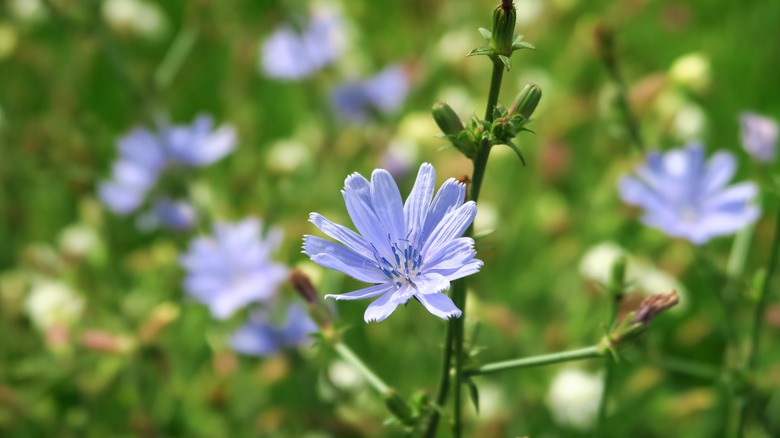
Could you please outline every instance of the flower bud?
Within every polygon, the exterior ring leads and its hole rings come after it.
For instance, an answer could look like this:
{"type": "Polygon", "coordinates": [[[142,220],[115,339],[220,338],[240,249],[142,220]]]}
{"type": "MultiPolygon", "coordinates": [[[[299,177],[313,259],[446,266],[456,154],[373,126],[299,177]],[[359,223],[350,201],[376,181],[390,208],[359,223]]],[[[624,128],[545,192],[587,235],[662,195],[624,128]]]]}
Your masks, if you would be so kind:
{"type": "Polygon", "coordinates": [[[140,327],[138,331],[138,336],[141,342],[146,343],[150,343],[156,340],[165,327],[169,325],[179,317],[180,311],[178,306],[170,302],[163,302],[155,307],[151,312],[149,316],[140,327]]]}
{"type": "Polygon", "coordinates": [[[443,133],[448,136],[456,136],[465,129],[456,112],[447,104],[443,102],[437,102],[432,109],[432,114],[435,121],[443,133]]]}
{"type": "Polygon", "coordinates": [[[333,316],[329,307],[320,298],[319,294],[306,274],[297,269],[293,269],[289,275],[289,279],[290,283],[293,287],[304,300],[306,302],[309,314],[316,324],[321,328],[324,335],[331,334],[333,316]]]}
{"type": "Polygon", "coordinates": [[[491,41],[491,45],[498,55],[511,56],[512,52],[512,46],[514,39],[514,33],[516,21],[516,10],[512,0],[502,0],[501,4],[496,7],[493,17],[493,25],[491,41]]]}
{"type": "Polygon", "coordinates": [[[516,97],[510,106],[508,113],[510,117],[516,114],[518,114],[526,120],[530,119],[536,108],[541,98],[542,94],[541,88],[535,84],[527,84],[516,97]]]}
{"type": "Polygon", "coordinates": [[[404,424],[409,424],[411,421],[412,414],[410,406],[400,397],[396,391],[391,388],[388,388],[383,395],[384,402],[388,409],[404,424]]]}
{"type": "Polygon", "coordinates": [[[613,262],[611,269],[611,273],[609,285],[609,290],[612,297],[616,302],[620,302],[623,298],[625,287],[625,279],[627,267],[627,260],[625,256],[621,256],[613,262]]]}
{"type": "Polygon", "coordinates": [[[456,113],[450,106],[443,102],[437,102],[432,109],[432,114],[435,121],[445,136],[451,143],[458,150],[469,158],[473,158],[476,153],[476,146],[469,138],[461,121],[456,113]]]}

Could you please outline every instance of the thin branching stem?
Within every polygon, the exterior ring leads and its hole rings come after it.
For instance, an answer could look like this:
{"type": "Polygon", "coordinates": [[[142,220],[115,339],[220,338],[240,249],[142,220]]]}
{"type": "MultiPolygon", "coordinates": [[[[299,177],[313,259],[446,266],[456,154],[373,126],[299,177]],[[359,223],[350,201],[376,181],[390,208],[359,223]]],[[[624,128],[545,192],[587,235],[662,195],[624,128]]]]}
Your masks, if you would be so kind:
{"type": "Polygon", "coordinates": [[[589,347],[562,352],[503,361],[487,364],[474,368],[464,370],[464,375],[468,377],[473,376],[490,374],[502,371],[555,364],[564,362],[603,357],[607,351],[595,345],[589,347]]]}
{"type": "MultiPolygon", "coordinates": [[[[759,295],[758,302],[755,307],[750,335],[748,355],[745,365],[745,370],[749,379],[753,379],[753,374],[757,371],[764,316],[770,293],[772,279],[778,264],[778,253],[780,245],[780,206],[779,204],[775,217],[775,230],[769,258],[767,263],[766,272],[759,295]]],[[[749,401],[743,401],[738,418],[737,428],[736,429],[739,437],[744,436],[744,431],[747,417],[750,407],[749,401]]]]}

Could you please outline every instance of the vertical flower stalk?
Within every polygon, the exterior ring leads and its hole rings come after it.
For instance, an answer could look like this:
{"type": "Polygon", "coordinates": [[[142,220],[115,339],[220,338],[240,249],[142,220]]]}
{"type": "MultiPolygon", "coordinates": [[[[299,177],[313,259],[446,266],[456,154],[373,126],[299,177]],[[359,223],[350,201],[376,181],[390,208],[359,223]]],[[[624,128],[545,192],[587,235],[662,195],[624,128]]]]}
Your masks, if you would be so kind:
{"type": "MultiPolygon", "coordinates": [[[[534,48],[531,44],[522,42],[522,37],[514,35],[516,16],[515,6],[511,0],[502,0],[493,13],[493,30],[479,29],[488,45],[472,50],[468,56],[484,55],[489,57],[493,67],[484,120],[473,119],[465,129],[451,109],[444,104],[437,104],[433,109],[433,116],[444,135],[458,150],[472,160],[474,166],[468,200],[476,203],[479,197],[491,148],[496,144],[505,144],[513,149],[522,161],[522,155],[510,140],[521,131],[538,103],[541,93],[537,86],[527,87],[509,112],[498,107],[498,101],[504,70],[511,68],[510,57],[515,50],[534,48]]],[[[453,304],[462,311],[460,318],[450,320],[446,334],[442,373],[435,405],[440,409],[446,403],[449,387],[453,385],[453,436],[460,437],[462,433],[461,391],[464,380],[464,327],[466,312],[466,284],[463,278],[453,283],[452,292],[453,304]],[[454,382],[450,382],[451,368],[454,368],[454,382]]],[[[424,436],[435,437],[440,414],[438,409],[433,409],[424,436]]],[[[471,237],[473,233],[473,226],[469,226],[464,236],[471,237]]]]}
{"type": "MultiPolygon", "coordinates": [[[[753,317],[753,324],[750,335],[748,355],[746,360],[745,367],[748,377],[756,371],[758,365],[759,353],[760,344],[761,345],[763,322],[771,286],[776,269],[777,269],[780,243],[780,205],[778,205],[778,209],[775,216],[775,227],[773,241],[771,247],[771,252],[767,264],[765,277],[761,286],[760,293],[753,317]]],[[[751,406],[749,402],[744,402],[741,407],[737,425],[737,436],[744,436],[745,423],[751,406]]]]}

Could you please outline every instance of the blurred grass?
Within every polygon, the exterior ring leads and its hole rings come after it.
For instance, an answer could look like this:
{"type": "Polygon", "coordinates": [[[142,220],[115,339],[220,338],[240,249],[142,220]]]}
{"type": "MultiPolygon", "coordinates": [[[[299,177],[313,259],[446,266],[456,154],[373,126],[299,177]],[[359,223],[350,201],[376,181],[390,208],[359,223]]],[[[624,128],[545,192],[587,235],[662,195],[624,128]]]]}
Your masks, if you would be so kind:
{"type": "MultiPolygon", "coordinates": [[[[0,434],[11,436],[346,436],[398,435],[398,430],[382,428],[385,410],[366,390],[322,396],[332,354],[324,350],[267,359],[238,358],[226,349],[223,337],[239,320],[224,325],[211,321],[205,309],[183,297],[175,253],[185,248],[187,237],[137,231],[131,219],[117,217],[95,206],[95,183],[107,176],[116,152],[115,139],[149,118],[140,95],[169,111],[172,120],[186,122],[202,111],[238,127],[240,146],[233,155],[197,175],[197,183],[211,193],[215,218],[238,219],[251,213],[286,229],[286,241],[277,259],[292,265],[302,263],[299,236],[316,231],[306,220],[309,211],[318,211],[340,223],[349,223],[339,190],[347,173],[372,171],[391,139],[404,138],[419,144],[418,163],[429,160],[438,168],[438,181],[470,173],[470,164],[450,149],[442,151],[427,113],[432,103],[455,90],[472,106],[467,111],[482,114],[490,67],[486,60],[459,56],[481,43],[476,27],[489,27],[493,1],[383,1],[343,4],[353,32],[352,49],[337,65],[303,82],[282,83],[264,78],[257,69],[259,43],[280,22],[307,3],[263,2],[172,1],[159,3],[168,24],[166,34],[152,41],[111,29],[100,19],[100,2],[51,1],[66,14],[27,24],[11,13],[11,1],[0,7],[0,21],[16,34],[16,46],[0,62],[0,274],[41,272],[39,256],[29,254],[31,244],[56,247],[62,228],[79,221],[94,226],[106,248],[105,257],[56,267],[47,275],[64,279],[87,298],[87,314],[74,326],[72,344],[63,351],[49,349],[21,309],[28,285],[13,287],[3,281],[0,354],[0,434]],[[399,115],[359,127],[335,120],[327,103],[329,89],[351,73],[369,74],[400,60],[415,64],[414,90],[399,115]],[[95,328],[133,336],[154,306],[166,300],[182,304],[182,314],[154,342],[125,354],[96,353],[75,342],[81,330],[95,328]],[[153,91],[149,81],[181,28],[196,33],[195,46],[168,89],[153,91]],[[292,172],[278,172],[269,164],[270,146],[289,137],[305,142],[311,158],[292,172]],[[103,47],[107,45],[126,67],[127,78],[141,91],[131,91],[103,47]]],[[[504,83],[501,101],[507,104],[526,80],[540,81],[545,93],[531,134],[519,139],[529,164],[523,168],[510,151],[497,148],[491,159],[482,202],[496,209],[496,232],[477,243],[485,268],[469,282],[479,326],[480,363],[589,345],[600,337],[609,311],[606,298],[582,279],[576,267],[586,249],[610,239],[678,276],[690,292],[688,310],[655,321],[635,359],[619,363],[609,426],[609,436],[718,436],[730,396],[721,384],[670,372],[646,360],[642,351],[661,351],[720,367],[724,340],[710,281],[698,274],[691,247],[641,226],[617,198],[615,182],[638,158],[599,101],[608,88],[605,73],[594,54],[592,36],[594,25],[605,21],[617,30],[620,65],[629,86],[667,71],[676,58],[700,51],[710,60],[712,85],[701,94],[667,83],[664,88],[701,107],[708,122],[702,136],[709,150],[728,149],[740,156],[740,178],[759,172],[739,147],[737,115],[746,108],[780,117],[780,27],[780,2],[672,1],[518,1],[518,14],[541,6],[541,15],[517,28],[539,51],[518,53],[504,83]]],[[[403,395],[422,388],[434,392],[445,325],[413,302],[381,324],[363,325],[364,303],[339,303],[340,320],[350,326],[345,339],[403,395]]],[[[495,389],[497,407],[474,421],[474,436],[588,436],[554,423],[543,400],[557,366],[480,378],[478,384],[495,389]]],[[[660,149],[681,144],[649,102],[637,102],[644,133],[660,149]]],[[[772,221],[759,222],[746,273],[751,276],[767,257],[772,221]]],[[[763,347],[764,384],[771,388],[779,379],[776,324],[763,347]]],[[[321,292],[340,292],[361,287],[337,272],[322,272],[321,292]]],[[[707,254],[724,265],[731,239],[719,239],[706,247],[707,254]]],[[[764,203],[767,217],[776,210],[777,200],[768,196],[764,203]]],[[[401,192],[408,192],[412,180],[405,178],[401,192]]],[[[597,362],[582,365],[596,371],[597,362]]]]}

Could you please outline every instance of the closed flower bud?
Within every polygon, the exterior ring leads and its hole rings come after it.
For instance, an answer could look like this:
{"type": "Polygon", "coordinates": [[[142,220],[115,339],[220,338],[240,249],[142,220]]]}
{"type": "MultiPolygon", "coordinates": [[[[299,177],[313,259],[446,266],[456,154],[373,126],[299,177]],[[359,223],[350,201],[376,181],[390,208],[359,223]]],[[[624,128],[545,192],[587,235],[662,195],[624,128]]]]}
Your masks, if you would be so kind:
{"type": "Polygon", "coordinates": [[[502,0],[501,4],[495,8],[493,19],[493,25],[491,41],[491,45],[498,55],[511,56],[512,52],[512,46],[514,39],[514,32],[516,21],[516,10],[512,0],[502,0]]]}
{"type": "Polygon", "coordinates": [[[409,405],[398,395],[396,391],[391,388],[388,388],[383,395],[384,402],[388,409],[404,424],[410,424],[411,422],[412,413],[409,405]]]}
{"type": "Polygon", "coordinates": [[[463,124],[456,113],[450,106],[443,102],[437,102],[432,109],[432,116],[444,135],[452,144],[458,150],[469,158],[473,158],[476,152],[476,145],[469,139],[469,135],[465,131],[463,124]]]}
{"type": "Polygon", "coordinates": [[[528,84],[523,89],[516,97],[512,103],[508,111],[508,115],[511,116],[518,114],[526,120],[530,119],[536,108],[541,98],[542,94],[541,88],[535,84],[528,84]]]}
{"type": "Polygon", "coordinates": [[[443,133],[448,136],[456,136],[465,129],[456,112],[447,104],[443,102],[437,102],[432,109],[432,114],[435,121],[443,133]]]}

